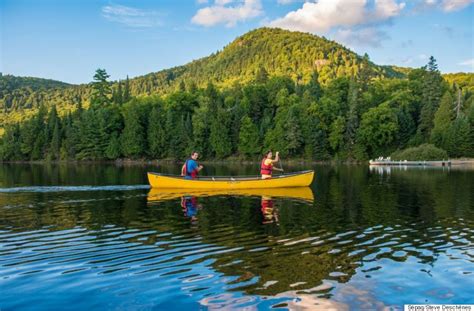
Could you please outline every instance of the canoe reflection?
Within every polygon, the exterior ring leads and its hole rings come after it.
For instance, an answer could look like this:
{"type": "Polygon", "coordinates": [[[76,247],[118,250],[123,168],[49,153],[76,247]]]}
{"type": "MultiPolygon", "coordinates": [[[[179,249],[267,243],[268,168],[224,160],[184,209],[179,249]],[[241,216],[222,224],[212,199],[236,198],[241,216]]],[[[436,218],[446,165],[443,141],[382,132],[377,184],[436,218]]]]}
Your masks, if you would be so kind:
{"type": "Polygon", "coordinates": [[[262,197],[279,198],[287,198],[312,202],[315,199],[311,188],[307,187],[295,187],[293,188],[281,188],[259,189],[247,189],[225,190],[213,190],[171,189],[173,188],[165,189],[160,189],[152,188],[148,194],[147,202],[156,202],[170,200],[185,197],[198,197],[221,196],[258,196],[262,197]]]}

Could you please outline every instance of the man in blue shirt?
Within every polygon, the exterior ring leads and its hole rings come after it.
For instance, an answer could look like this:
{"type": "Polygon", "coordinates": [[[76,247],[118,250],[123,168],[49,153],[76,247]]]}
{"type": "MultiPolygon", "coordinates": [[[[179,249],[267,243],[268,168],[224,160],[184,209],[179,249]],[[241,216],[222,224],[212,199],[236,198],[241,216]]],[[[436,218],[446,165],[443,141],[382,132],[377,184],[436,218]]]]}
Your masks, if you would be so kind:
{"type": "Polygon", "coordinates": [[[182,168],[181,175],[182,177],[183,175],[185,179],[196,179],[199,171],[202,170],[203,166],[202,165],[198,165],[197,160],[198,156],[199,156],[198,152],[194,151],[193,151],[191,155],[191,159],[186,160],[186,161],[182,168]]]}

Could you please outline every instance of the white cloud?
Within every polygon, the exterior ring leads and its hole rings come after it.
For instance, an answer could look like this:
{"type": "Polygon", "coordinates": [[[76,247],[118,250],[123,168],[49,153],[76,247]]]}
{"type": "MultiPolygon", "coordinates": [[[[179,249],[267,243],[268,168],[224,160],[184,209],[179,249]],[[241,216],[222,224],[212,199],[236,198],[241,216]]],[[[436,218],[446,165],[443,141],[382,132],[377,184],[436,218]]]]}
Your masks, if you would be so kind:
{"type": "Polygon", "coordinates": [[[208,2],[208,0],[197,0],[197,3],[200,4],[207,4],[208,2]]]}
{"type": "Polygon", "coordinates": [[[474,70],[474,57],[473,59],[469,59],[465,61],[459,63],[457,64],[463,66],[467,66],[471,67],[472,70],[474,70]]]}
{"type": "Polygon", "coordinates": [[[335,36],[335,40],[343,43],[351,47],[356,46],[363,46],[380,47],[383,40],[389,39],[389,36],[383,31],[373,28],[369,27],[356,30],[350,29],[341,29],[336,32],[335,36]]]}
{"type": "Polygon", "coordinates": [[[404,8],[405,7],[405,3],[404,2],[400,3],[395,2],[397,1],[391,0],[375,0],[375,16],[374,16],[376,20],[384,20],[393,17],[398,16],[404,8]]]}
{"type": "Polygon", "coordinates": [[[424,11],[422,10],[437,8],[442,10],[445,12],[451,12],[461,10],[473,3],[474,3],[474,0],[424,0],[421,4],[416,7],[417,12],[418,11],[424,11]]]}
{"type": "Polygon", "coordinates": [[[228,27],[232,27],[236,25],[237,22],[242,21],[262,15],[263,12],[260,0],[245,0],[241,1],[229,0],[215,0],[214,5],[200,9],[197,12],[193,17],[191,21],[196,24],[208,27],[220,24],[224,24],[228,27]]]}
{"type": "Polygon", "coordinates": [[[135,27],[139,28],[144,27],[151,27],[163,25],[160,19],[160,14],[155,11],[147,11],[121,5],[108,5],[103,7],[102,8],[102,16],[108,20],[114,22],[121,23],[131,27],[135,27]]]}
{"type": "Polygon", "coordinates": [[[443,0],[442,3],[442,9],[446,12],[450,12],[460,10],[466,7],[474,2],[473,0],[443,0]]]}
{"type": "Polygon", "coordinates": [[[368,4],[368,0],[320,0],[316,2],[305,2],[301,8],[295,11],[291,11],[285,16],[270,22],[270,26],[293,30],[317,33],[324,33],[335,27],[350,27],[358,25],[366,25],[387,20],[391,18],[399,15],[405,6],[405,3],[399,3],[395,0],[375,0],[372,8],[368,4]]]}

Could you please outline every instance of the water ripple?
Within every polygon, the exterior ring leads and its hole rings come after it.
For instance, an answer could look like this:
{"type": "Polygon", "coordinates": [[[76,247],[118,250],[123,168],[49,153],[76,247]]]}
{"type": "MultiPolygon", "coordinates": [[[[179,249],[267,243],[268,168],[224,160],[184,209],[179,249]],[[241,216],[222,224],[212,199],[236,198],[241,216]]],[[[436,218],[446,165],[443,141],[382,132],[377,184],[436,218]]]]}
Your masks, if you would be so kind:
{"type": "Polygon", "coordinates": [[[73,192],[96,191],[119,191],[142,190],[151,188],[149,185],[118,185],[96,186],[91,186],[85,185],[83,186],[30,186],[20,187],[0,188],[0,193],[38,193],[61,192],[73,192]]]}

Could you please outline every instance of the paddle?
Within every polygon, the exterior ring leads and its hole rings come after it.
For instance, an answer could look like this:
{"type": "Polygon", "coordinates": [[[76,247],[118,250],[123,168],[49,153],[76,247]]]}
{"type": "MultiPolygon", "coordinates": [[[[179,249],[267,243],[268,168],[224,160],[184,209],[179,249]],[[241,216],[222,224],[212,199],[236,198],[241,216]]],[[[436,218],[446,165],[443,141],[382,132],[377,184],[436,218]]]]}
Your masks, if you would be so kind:
{"type": "Polygon", "coordinates": [[[282,162],[280,157],[279,156],[279,161],[278,161],[280,165],[280,170],[279,170],[282,175],[284,173],[284,169],[282,167],[282,162]]]}

